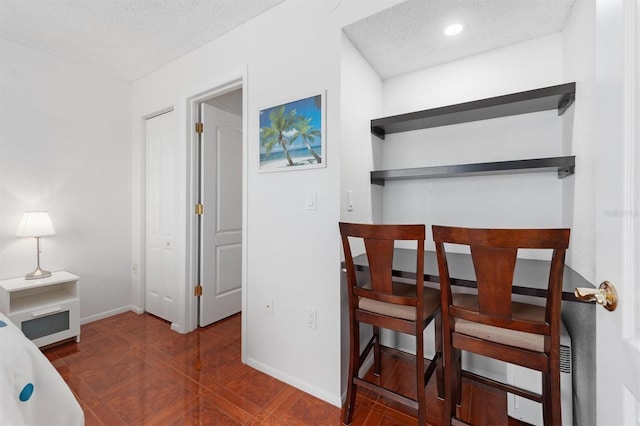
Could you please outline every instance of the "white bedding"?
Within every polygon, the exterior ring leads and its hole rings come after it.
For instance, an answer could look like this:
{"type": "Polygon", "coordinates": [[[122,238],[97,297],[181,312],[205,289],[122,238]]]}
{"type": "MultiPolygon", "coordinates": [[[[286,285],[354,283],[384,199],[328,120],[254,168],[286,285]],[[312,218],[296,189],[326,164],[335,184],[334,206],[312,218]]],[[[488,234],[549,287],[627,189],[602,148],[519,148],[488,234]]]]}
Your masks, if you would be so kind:
{"type": "Polygon", "coordinates": [[[0,425],[84,425],[84,415],[82,409],[67,385],[53,366],[37,347],[29,340],[23,334],[7,317],[0,313],[0,425]]]}

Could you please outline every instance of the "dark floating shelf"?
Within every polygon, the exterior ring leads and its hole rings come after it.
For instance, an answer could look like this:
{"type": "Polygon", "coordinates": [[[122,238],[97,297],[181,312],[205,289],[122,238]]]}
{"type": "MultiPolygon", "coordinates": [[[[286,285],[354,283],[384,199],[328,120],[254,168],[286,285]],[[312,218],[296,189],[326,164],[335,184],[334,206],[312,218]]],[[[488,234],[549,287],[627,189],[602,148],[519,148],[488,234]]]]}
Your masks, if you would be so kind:
{"type": "Polygon", "coordinates": [[[575,156],[564,156],[562,157],[554,157],[534,159],[465,164],[399,169],[376,171],[371,171],[371,183],[384,186],[386,181],[454,177],[463,176],[486,175],[542,172],[556,171],[560,179],[575,173],[575,156]]]}
{"type": "Polygon", "coordinates": [[[556,109],[558,110],[558,115],[562,115],[571,105],[575,99],[575,82],[564,84],[462,103],[371,120],[371,132],[382,139],[388,134],[429,128],[482,120],[556,109]]]}

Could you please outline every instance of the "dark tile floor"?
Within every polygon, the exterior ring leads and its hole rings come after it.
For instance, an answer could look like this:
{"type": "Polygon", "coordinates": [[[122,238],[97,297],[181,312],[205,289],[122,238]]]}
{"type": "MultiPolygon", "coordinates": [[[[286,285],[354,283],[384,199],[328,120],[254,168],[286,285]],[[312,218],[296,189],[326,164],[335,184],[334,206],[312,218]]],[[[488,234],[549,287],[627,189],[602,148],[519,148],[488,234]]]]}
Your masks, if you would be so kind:
{"type": "MultiPolygon", "coordinates": [[[[81,326],[81,343],[72,342],[43,350],[46,355],[69,385],[83,408],[87,425],[195,424],[250,425],[341,425],[341,410],[241,363],[240,358],[240,315],[236,315],[215,324],[184,335],[170,331],[168,323],[151,315],[128,312],[81,326]]],[[[505,394],[466,384],[463,388],[462,416],[477,425],[508,425],[505,394]]],[[[359,395],[352,425],[414,425],[417,420],[395,405],[363,390],[359,395]]],[[[413,375],[411,366],[398,359],[386,357],[383,366],[385,372],[394,369],[399,389],[407,387],[413,375]]],[[[428,385],[429,421],[431,425],[441,425],[442,402],[436,399],[434,380],[428,385]]]]}

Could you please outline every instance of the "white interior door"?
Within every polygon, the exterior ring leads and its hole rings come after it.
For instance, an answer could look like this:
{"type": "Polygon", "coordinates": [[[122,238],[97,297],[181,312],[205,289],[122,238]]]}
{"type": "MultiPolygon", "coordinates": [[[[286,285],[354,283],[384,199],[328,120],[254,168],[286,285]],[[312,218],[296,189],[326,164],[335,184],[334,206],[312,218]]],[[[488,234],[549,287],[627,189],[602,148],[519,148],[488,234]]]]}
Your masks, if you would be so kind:
{"type": "Polygon", "coordinates": [[[242,117],[203,102],[201,106],[201,115],[204,126],[202,138],[202,202],[205,211],[202,217],[201,242],[201,283],[203,291],[200,303],[200,326],[205,326],[241,311],[242,251],[242,117]]]}
{"type": "Polygon", "coordinates": [[[177,145],[176,129],[173,111],[146,120],[145,132],[146,136],[146,183],[145,187],[146,199],[146,257],[145,261],[146,311],[171,322],[176,321],[179,308],[176,304],[180,290],[177,285],[176,228],[176,192],[173,162],[177,145]]]}
{"type": "Polygon", "coordinates": [[[596,19],[597,138],[595,155],[596,161],[596,268],[597,284],[607,279],[616,286],[620,298],[616,311],[610,312],[598,306],[596,335],[597,353],[597,425],[640,425],[640,353],[639,349],[640,275],[640,168],[638,136],[640,131],[638,123],[640,111],[638,107],[640,84],[638,79],[640,38],[639,0],[597,0],[596,19]]]}

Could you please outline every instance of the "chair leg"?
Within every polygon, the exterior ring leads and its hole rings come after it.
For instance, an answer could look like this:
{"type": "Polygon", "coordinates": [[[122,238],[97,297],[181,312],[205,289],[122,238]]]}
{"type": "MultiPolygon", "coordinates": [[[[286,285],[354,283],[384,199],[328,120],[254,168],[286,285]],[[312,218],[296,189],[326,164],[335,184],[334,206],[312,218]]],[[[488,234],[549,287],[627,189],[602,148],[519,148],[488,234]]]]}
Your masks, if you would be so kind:
{"type": "Polygon", "coordinates": [[[461,405],[462,387],[462,378],[461,355],[461,350],[454,348],[454,363],[453,365],[455,369],[455,376],[456,380],[455,382],[456,386],[455,391],[455,405],[461,405]]]}
{"type": "Polygon", "coordinates": [[[358,376],[360,367],[359,363],[360,349],[360,343],[359,322],[355,321],[351,321],[350,330],[350,347],[349,368],[348,375],[347,394],[345,403],[345,407],[343,419],[343,424],[348,425],[352,422],[353,416],[355,409],[355,403],[357,390],[357,386],[354,382],[354,378],[358,376]]]}
{"type": "Polygon", "coordinates": [[[379,377],[381,373],[381,356],[380,333],[380,328],[376,326],[373,326],[374,344],[373,350],[374,352],[374,374],[379,377]]]}
{"type": "Polygon", "coordinates": [[[440,353],[440,358],[437,365],[436,369],[437,389],[437,394],[439,398],[444,398],[444,369],[443,367],[444,363],[444,359],[442,339],[442,318],[440,313],[438,313],[434,321],[434,333],[435,349],[436,355],[440,353]]]}
{"type": "MultiPolygon", "coordinates": [[[[445,375],[444,386],[445,391],[444,398],[443,424],[447,426],[451,425],[451,421],[455,417],[456,407],[455,398],[457,386],[456,384],[457,380],[457,371],[455,357],[455,349],[445,340],[444,346],[444,377],[445,375]]],[[[446,340],[450,341],[450,338],[446,340]]]]}
{"type": "Polygon", "coordinates": [[[561,405],[561,398],[559,364],[558,369],[555,373],[552,365],[551,371],[542,374],[543,415],[543,423],[546,425],[558,425],[562,424],[561,405]]]}
{"type": "Polygon", "coordinates": [[[552,425],[551,419],[552,417],[550,398],[549,399],[551,389],[550,382],[550,377],[549,372],[545,373],[542,373],[542,395],[543,425],[552,425]]]}
{"type": "Polygon", "coordinates": [[[425,370],[424,347],[423,331],[420,323],[416,326],[419,328],[416,332],[416,371],[418,414],[418,424],[421,426],[426,425],[426,396],[425,389],[426,385],[425,380],[425,370]]]}

